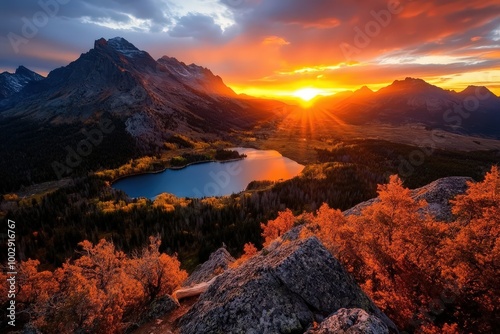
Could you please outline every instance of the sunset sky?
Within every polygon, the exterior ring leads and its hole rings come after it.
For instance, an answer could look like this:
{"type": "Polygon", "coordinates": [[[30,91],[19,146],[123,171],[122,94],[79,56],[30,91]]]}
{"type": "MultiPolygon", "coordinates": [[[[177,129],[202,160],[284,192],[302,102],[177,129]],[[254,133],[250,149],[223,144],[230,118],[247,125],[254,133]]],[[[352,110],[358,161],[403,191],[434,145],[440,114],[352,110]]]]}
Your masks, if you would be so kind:
{"type": "Polygon", "coordinates": [[[237,92],[261,96],[294,96],[300,90],[311,95],[318,93],[329,94],[366,85],[375,90],[392,82],[409,76],[422,78],[441,87],[460,90],[471,84],[487,86],[500,96],[500,2],[496,0],[389,1],[385,0],[177,0],[170,1],[160,0],[44,0],[38,1],[18,0],[0,2],[0,71],[12,71],[21,64],[44,75],[57,67],[66,65],[91,48],[96,39],[120,36],[157,58],[167,54],[187,63],[195,63],[209,68],[237,92]]]}

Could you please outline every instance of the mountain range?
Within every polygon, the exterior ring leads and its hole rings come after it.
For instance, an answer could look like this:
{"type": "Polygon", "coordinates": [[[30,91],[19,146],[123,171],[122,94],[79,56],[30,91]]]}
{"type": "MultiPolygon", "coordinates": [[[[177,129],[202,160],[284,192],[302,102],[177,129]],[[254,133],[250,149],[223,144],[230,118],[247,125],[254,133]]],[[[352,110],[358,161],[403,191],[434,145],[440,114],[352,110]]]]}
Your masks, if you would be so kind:
{"type": "Polygon", "coordinates": [[[15,75],[3,74],[8,80],[2,81],[1,91],[9,92],[0,102],[0,147],[5,159],[0,164],[1,176],[8,180],[13,179],[13,175],[29,183],[51,179],[55,176],[52,165],[61,162],[86,138],[84,134],[98,129],[103,118],[113,130],[106,134],[106,139],[99,143],[79,166],[83,172],[100,168],[114,168],[126,163],[129,159],[161,151],[169,140],[179,134],[201,142],[229,140],[239,132],[249,130],[261,123],[273,120],[284,112],[285,104],[281,102],[239,96],[224,84],[223,80],[208,69],[193,64],[188,65],[168,56],[155,60],[146,52],[138,49],[123,38],[118,37],[107,40],[103,39],[96,40],[93,48],[68,65],[51,71],[45,79],[31,72],[27,75],[21,76],[26,71],[22,66],[15,75]],[[19,166],[15,161],[24,161],[19,166]]]}
{"type": "Polygon", "coordinates": [[[345,91],[332,96],[318,98],[315,105],[328,110],[335,116],[346,122],[353,124],[382,123],[395,125],[412,124],[422,124],[430,128],[437,128],[469,135],[487,136],[499,139],[500,135],[498,128],[500,121],[500,99],[485,87],[479,86],[470,86],[460,92],[446,90],[430,84],[421,79],[407,77],[403,80],[396,80],[390,85],[374,92],[365,86],[355,92],[345,91]]]}
{"type": "Polygon", "coordinates": [[[207,69],[193,64],[188,65],[166,56],[156,61],[146,52],[138,49],[123,38],[118,37],[109,40],[101,39],[95,41],[94,48],[67,66],[53,70],[44,80],[28,82],[20,93],[3,100],[0,104],[1,119],[18,118],[51,124],[72,123],[92,119],[96,114],[105,112],[125,123],[127,132],[140,142],[161,146],[165,138],[174,132],[201,134],[221,131],[227,133],[234,129],[247,128],[266,118],[273,116],[274,110],[281,103],[274,102],[267,108],[253,104],[251,99],[241,99],[217,76],[207,69]]]}
{"type": "MultiPolygon", "coordinates": [[[[253,129],[259,128],[262,137],[278,128],[281,121],[295,109],[280,101],[260,99],[236,93],[208,69],[194,64],[188,65],[172,57],[164,56],[156,60],[120,36],[107,40],[102,38],[95,41],[93,48],[66,66],[54,69],[45,78],[20,65],[14,74],[5,72],[0,75],[0,147],[4,158],[0,166],[0,176],[6,180],[12,180],[12,174],[28,183],[46,181],[54,178],[53,166],[71,155],[87,134],[99,128],[104,119],[113,130],[106,134],[106,139],[91,149],[93,153],[78,166],[84,172],[101,168],[116,168],[133,158],[162,152],[167,142],[179,135],[204,143],[222,140],[237,144],[253,129]]],[[[393,125],[422,124],[431,129],[435,128],[472,135],[499,138],[498,125],[500,121],[500,99],[484,87],[471,86],[461,92],[445,90],[419,79],[405,78],[375,92],[366,87],[353,92],[343,92],[332,96],[317,98],[312,108],[320,108],[346,123],[357,124],[389,124],[393,125]]],[[[12,189],[20,182],[12,182],[12,189]]]]}
{"type": "Polygon", "coordinates": [[[30,70],[23,66],[19,66],[14,73],[4,72],[0,74],[0,101],[13,95],[17,93],[23,89],[28,83],[42,80],[44,77],[30,70]]]}

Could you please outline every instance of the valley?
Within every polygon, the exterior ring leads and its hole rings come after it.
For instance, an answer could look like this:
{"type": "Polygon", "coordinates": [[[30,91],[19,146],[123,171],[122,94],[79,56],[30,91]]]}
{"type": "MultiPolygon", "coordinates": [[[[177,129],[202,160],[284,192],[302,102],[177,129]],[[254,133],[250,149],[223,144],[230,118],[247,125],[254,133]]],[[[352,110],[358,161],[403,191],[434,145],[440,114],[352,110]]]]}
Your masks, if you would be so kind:
{"type": "MultiPolygon", "coordinates": [[[[22,67],[15,73],[1,74],[0,101],[0,222],[15,221],[17,256],[26,268],[23,274],[24,283],[34,281],[63,300],[76,300],[73,294],[80,283],[99,290],[100,296],[85,307],[94,310],[107,303],[115,305],[116,318],[77,325],[69,307],[57,304],[73,331],[80,326],[91,332],[103,332],[108,320],[116,333],[140,328],[137,316],[145,315],[159,298],[166,298],[221,247],[237,259],[233,268],[239,281],[259,286],[263,281],[277,289],[272,292],[294,307],[303,308],[297,328],[301,333],[335,309],[332,305],[312,307],[309,301],[288,302],[297,298],[291,283],[275,283],[288,277],[270,260],[275,274],[260,276],[251,270],[266,262],[268,253],[278,261],[321,255],[329,265],[310,263],[319,273],[307,278],[308,282],[337,266],[341,284],[349,281],[350,295],[357,295],[352,307],[361,307],[383,319],[385,327],[417,331],[424,328],[408,319],[420,307],[426,310],[437,293],[433,284],[446,289],[450,277],[473,279],[453,265],[474,266],[474,261],[462,258],[452,244],[469,245],[464,238],[481,239],[480,232],[471,236],[468,228],[489,229],[487,246],[476,248],[488,270],[483,287],[492,290],[495,266],[489,258],[494,241],[497,193],[500,158],[500,98],[484,87],[471,86],[460,92],[446,90],[414,78],[399,79],[375,92],[366,87],[313,99],[306,105],[237,94],[209,69],[164,55],[157,60],[121,37],[95,40],[94,47],[66,66],[53,70],[44,78],[22,67]],[[423,199],[449,211],[437,212],[450,221],[424,214],[423,199]],[[109,280],[87,276],[87,266],[99,268],[109,280]],[[119,292],[122,304],[110,302],[109,284],[119,292]],[[151,270],[159,277],[156,286],[140,274],[151,270]],[[446,272],[432,266],[433,251],[446,272]],[[483,186],[491,190],[484,201],[477,190],[483,186]],[[455,196],[467,196],[457,202],[455,211],[450,212],[455,196]],[[100,266],[110,258],[114,264],[109,267],[100,266]],[[471,219],[465,211],[479,210],[471,219]],[[132,290],[141,297],[124,296],[132,290]],[[283,241],[285,231],[293,235],[283,241]],[[245,170],[231,174],[235,167],[245,170]]],[[[470,328],[474,327],[461,317],[481,318],[483,329],[495,326],[491,299],[478,300],[465,288],[436,322],[429,322],[434,331],[447,328],[449,322],[470,328]],[[481,309],[485,316],[475,314],[469,302],[481,309]]],[[[21,306],[37,315],[24,314],[20,321],[50,331],[60,328],[59,313],[45,310],[51,298],[26,294],[21,306]]],[[[206,312],[225,313],[225,309],[206,307],[190,299],[176,311],[163,317],[169,329],[189,331],[192,326],[212,326],[201,321],[178,323],[177,316],[196,319],[206,312]]],[[[329,279],[317,283],[333,295],[337,293],[329,279]]],[[[0,243],[0,262],[6,262],[7,246],[0,243]]],[[[224,303],[241,311],[239,303],[234,306],[230,291],[224,303]]],[[[238,289],[219,279],[220,283],[238,295],[238,289]]],[[[485,292],[474,285],[473,292],[483,296],[485,292]]],[[[232,328],[222,322],[213,326],[232,328]]]]}

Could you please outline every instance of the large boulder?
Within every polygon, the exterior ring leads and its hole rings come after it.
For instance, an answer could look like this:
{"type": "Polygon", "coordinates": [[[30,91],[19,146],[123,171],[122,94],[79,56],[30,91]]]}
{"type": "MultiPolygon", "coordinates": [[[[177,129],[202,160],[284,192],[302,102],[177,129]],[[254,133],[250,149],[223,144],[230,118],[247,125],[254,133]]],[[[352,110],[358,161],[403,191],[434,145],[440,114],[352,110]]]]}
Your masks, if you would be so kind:
{"type": "Polygon", "coordinates": [[[319,321],[342,308],[359,308],[380,318],[393,332],[397,332],[395,325],[382,313],[364,293],[342,266],[324,247],[316,238],[312,237],[304,240],[286,241],[277,241],[237,268],[229,269],[215,280],[186,315],[182,317],[179,324],[181,333],[187,334],[198,333],[304,333],[314,321],[319,321]]]}
{"type": "Polygon", "coordinates": [[[318,328],[309,330],[306,334],[388,334],[389,332],[387,325],[383,321],[361,309],[341,309],[323,321],[318,328]]]}
{"type": "Polygon", "coordinates": [[[202,264],[196,267],[192,274],[188,278],[184,283],[183,286],[187,287],[206,282],[219,275],[229,268],[230,264],[232,264],[235,260],[223,246],[211,254],[208,260],[202,264]]]}
{"type": "Polygon", "coordinates": [[[178,303],[171,296],[167,295],[159,298],[152,302],[146,315],[146,320],[153,320],[164,316],[169,313],[178,308],[178,303]]]}
{"type": "MultiPolygon", "coordinates": [[[[416,201],[425,200],[428,204],[424,211],[431,214],[436,219],[440,221],[451,221],[453,218],[449,201],[460,194],[464,194],[468,188],[467,183],[469,181],[473,181],[473,179],[466,177],[447,177],[445,178],[439,179],[423,187],[412,190],[411,195],[416,201]]],[[[354,215],[360,215],[363,210],[375,203],[379,202],[378,197],[364,202],[363,202],[343,212],[345,216],[354,215]]]]}

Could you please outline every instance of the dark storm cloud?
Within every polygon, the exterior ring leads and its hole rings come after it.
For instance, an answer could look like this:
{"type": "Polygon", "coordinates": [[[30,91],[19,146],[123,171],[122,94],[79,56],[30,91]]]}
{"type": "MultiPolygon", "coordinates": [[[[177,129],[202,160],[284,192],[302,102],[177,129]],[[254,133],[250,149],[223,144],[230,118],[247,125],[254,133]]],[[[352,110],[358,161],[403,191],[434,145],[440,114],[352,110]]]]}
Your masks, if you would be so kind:
{"type": "Polygon", "coordinates": [[[15,1],[2,1],[0,4],[0,17],[4,18],[13,17],[19,18],[24,17],[31,18],[33,14],[43,9],[44,5],[47,8],[56,4],[59,8],[57,15],[69,18],[80,18],[86,16],[96,20],[106,18],[110,18],[119,22],[127,22],[128,16],[123,14],[128,14],[140,19],[148,19],[157,24],[166,24],[170,22],[168,5],[166,1],[158,0],[143,0],[139,1],[123,0],[104,1],[94,0],[42,0],[38,1],[28,0],[17,0],[15,1]]]}
{"type": "Polygon", "coordinates": [[[173,37],[191,37],[195,38],[199,40],[208,41],[216,41],[222,39],[223,32],[220,26],[216,24],[213,17],[201,14],[192,14],[192,13],[178,19],[178,20],[174,27],[169,30],[169,35],[173,37]]]}
{"type": "MultiPolygon", "coordinates": [[[[390,6],[397,8],[397,14],[391,13],[387,26],[379,26],[379,31],[374,36],[369,38],[370,43],[357,54],[358,60],[369,59],[380,53],[409,47],[414,51],[423,45],[432,46],[434,51],[449,52],[470,46],[472,37],[486,36],[496,27],[500,26],[500,3],[496,1],[413,1],[405,0],[397,1],[377,0],[373,1],[345,0],[332,1],[324,0],[303,1],[299,0],[280,1],[272,0],[261,0],[254,9],[242,12],[236,12],[238,22],[249,37],[260,38],[266,35],[277,35],[291,42],[282,55],[292,63],[309,58],[312,53],[317,52],[316,61],[336,63],[343,61],[344,56],[339,48],[340,44],[345,43],[355,46],[356,29],[366,32],[367,23],[376,22],[375,15],[386,12],[390,6]]],[[[487,38],[478,43],[484,46],[493,44],[491,40],[487,38]]]]}

